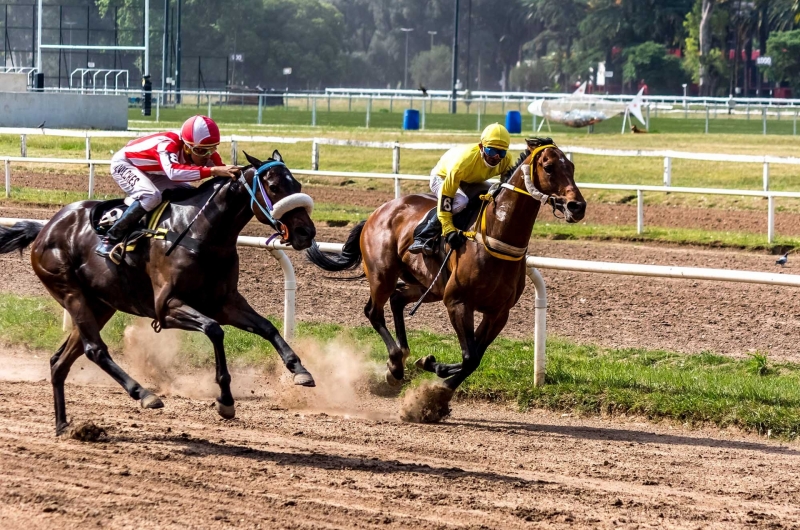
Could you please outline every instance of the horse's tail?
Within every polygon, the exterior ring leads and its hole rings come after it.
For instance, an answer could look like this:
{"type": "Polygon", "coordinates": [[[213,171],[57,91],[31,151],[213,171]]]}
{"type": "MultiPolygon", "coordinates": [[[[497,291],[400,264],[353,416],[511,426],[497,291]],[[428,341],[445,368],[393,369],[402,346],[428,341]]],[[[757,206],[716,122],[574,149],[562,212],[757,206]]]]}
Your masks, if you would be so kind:
{"type": "Polygon", "coordinates": [[[41,223],[29,221],[19,221],[11,227],[0,227],[0,254],[9,253],[16,250],[21,251],[33,242],[44,227],[41,223]]]}
{"type": "Polygon", "coordinates": [[[353,228],[344,245],[342,253],[338,255],[322,252],[316,242],[306,252],[308,259],[315,265],[326,271],[335,272],[352,269],[356,267],[361,263],[362,259],[360,244],[360,238],[366,221],[362,221],[353,228]]]}

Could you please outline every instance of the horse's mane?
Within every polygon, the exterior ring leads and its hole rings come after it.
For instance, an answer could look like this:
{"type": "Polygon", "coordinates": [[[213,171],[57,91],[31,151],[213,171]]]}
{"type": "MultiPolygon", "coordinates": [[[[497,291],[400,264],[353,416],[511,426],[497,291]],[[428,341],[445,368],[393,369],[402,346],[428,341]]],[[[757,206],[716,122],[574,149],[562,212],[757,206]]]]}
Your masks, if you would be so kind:
{"type": "Polygon", "coordinates": [[[529,147],[522,151],[518,159],[514,165],[501,176],[501,182],[507,182],[514,173],[527,158],[531,153],[531,147],[535,148],[543,145],[554,144],[553,139],[546,137],[535,137],[533,138],[527,138],[526,141],[529,147]]]}

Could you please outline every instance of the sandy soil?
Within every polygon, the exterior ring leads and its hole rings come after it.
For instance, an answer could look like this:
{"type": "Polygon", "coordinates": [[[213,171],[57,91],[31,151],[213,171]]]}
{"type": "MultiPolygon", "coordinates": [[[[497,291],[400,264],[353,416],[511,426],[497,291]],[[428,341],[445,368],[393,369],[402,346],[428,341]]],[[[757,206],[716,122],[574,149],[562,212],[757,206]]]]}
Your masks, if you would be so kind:
{"type": "MultiPolygon", "coordinates": [[[[96,444],[54,436],[51,390],[48,380],[48,353],[0,349],[0,520],[2,528],[66,528],[91,526],[121,528],[719,528],[792,528],[800,526],[800,461],[797,447],[736,432],[668,424],[653,425],[635,418],[581,418],[538,411],[519,413],[510,405],[456,401],[451,418],[435,426],[399,422],[399,399],[374,397],[366,389],[363,378],[382,368],[371,365],[350,345],[297,341],[296,349],[320,383],[314,390],[286,386],[285,374],[233,367],[237,420],[222,421],[212,407],[216,390],[211,372],[190,373],[171,363],[176,338],[166,332],[112,353],[135,377],[164,397],[166,408],[146,412],[86,359],[76,362],[67,384],[67,411],[75,426],[91,420],[107,432],[96,444]],[[145,362],[155,354],[166,362],[154,366],[145,362]]],[[[800,361],[795,339],[800,328],[800,304],[793,289],[731,284],[544,271],[549,291],[549,333],[610,346],[667,348],[690,353],[708,349],[734,356],[761,349],[773,358],[800,361]]],[[[531,253],[544,256],[771,271],[780,270],[768,254],[668,246],[532,240],[531,253]]],[[[298,320],[365,325],[362,309],[368,293],[365,282],[339,282],[323,277],[299,256],[292,255],[298,278],[298,320]]],[[[261,250],[243,249],[240,289],[259,311],[274,315],[282,314],[282,278],[278,265],[261,250]]],[[[30,269],[26,254],[0,256],[0,292],[47,296],[30,269]]],[[[680,211],[664,216],[676,222],[730,226],[747,218],[748,212],[680,211]]],[[[513,312],[504,336],[531,337],[534,294],[530,288],[513,312]]],[[[440,305],[429,305],[408,323],[411,327],[451,333],[440,305]]],[[[2,207],[0,216],[48,218],[54,209],[2,207]]],[[[349,229],[320,227],[320,241],[343,241],[349,229]]],[[[368,192],[355,195],[359,204],[377,205],[384,196],[368,192]]],[[[627,216],[634,210],[625,205],[608,210],[615,216],[627,216]]],[[[345,198],[349,190],[336,188],[327,196],[345,198]]],[[[263,227],[250,225],[245,233],[263,234],[263,227]]],[[[791,259],[784,271],[791,274],[800,262],[791,259]]],[[[595,205],[594,218],[607,207],[595,205]]]]}
{"type": "MultiPolygon", "coordinates": [[[[581,418],[538,411],[520,413],[502,404],[456,402],[453,415],[437,426],[398,422],[397,400],[359,394],[348,410],[326,408],[324,389],[302,389],[305,403],[284,396],[299,392],[266,377],[251,377],[252,393],[239,400],[236,421],[221,420],[213,410],[211,396],[190,398],[174,392],[166,397],[164,410],[144,411],[110,380],[81,360],[67,384],[68,406],[76,425],[88,420],[107,431],[95,444],[53,436],[51,389],[46,380],[47,357],[3,350],[0,356],[0,524],[4,528],[427,528],[793,528],[800,525],[800,454],[796,447],[731,431],[691,430],[679,425],[654,425],[631,418],[581,418]]],[[[195,374],[198,386],[204,386],[211,374],[195,374]]],[[[234,371],[235,385],[243,379],[234,371]]]]}

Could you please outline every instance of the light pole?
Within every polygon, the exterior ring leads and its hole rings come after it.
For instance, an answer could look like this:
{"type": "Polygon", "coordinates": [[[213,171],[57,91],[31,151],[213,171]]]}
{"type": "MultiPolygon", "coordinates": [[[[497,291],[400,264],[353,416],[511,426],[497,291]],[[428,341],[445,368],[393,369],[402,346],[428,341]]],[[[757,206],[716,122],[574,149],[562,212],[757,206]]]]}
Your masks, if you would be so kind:
{"type": "Polygon", "coordinates": [[[401,31],[405,33],[406,37],[405,50],[405,64],[404,83],[403,88],[407,89],[408,65],[408,57],[409,37],[409,33],[413,31],[413,28],[400,28],[401,31]]]}
{"type": "Polygon", "coordinates": [[[431,51],[434,45],[434,35],[435,35],[439,32],[435,31],[430,31],[426,32],[431,36],[431,51]]]}

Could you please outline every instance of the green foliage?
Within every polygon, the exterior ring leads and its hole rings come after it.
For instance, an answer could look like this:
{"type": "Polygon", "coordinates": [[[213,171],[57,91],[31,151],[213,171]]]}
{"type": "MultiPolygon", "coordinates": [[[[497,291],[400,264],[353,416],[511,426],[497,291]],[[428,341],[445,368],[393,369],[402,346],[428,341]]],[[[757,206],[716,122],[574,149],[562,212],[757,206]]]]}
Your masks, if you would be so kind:
{"type": "Polygon", "coordinates": [[[539,60],[527,62],[518,66],[511,70],[509,77],[509,81],[510,89],[514,91],[532,91],[539,92],[548,89],[552,84],[553,80],[550,74],[551,70],[546,59],[539,59],[539,60]]]}
{"type": "Polygon", "coordinates": [[[702,0],[697,0],[693,10],[687,14],[684,25],[687,35],[685,42],[685,51],[683,65],[685,70],[695,84],[700,82],[700,65],[704,65],[706,69],[706,79],[709,84],[709,94],[717,95],[717,88],[720,87],[721,95],[727,94],[727,87],[722,88],[729,73],[729,65],[720,46],[725,44],[724,40],[727,30],[728,12],[718,9],[712,13],[711,27],[713,36],[712,43],[717,45],[712,47],[707,57],[700,57],[699,40],[699,27],[701,16],[701,8],[702,0]]]}
{"type": "Polygon", "coordinates": [[[624,81],[633,82],[634,86],[642,79],[648,86],[649,93],[666,94],[672,93],[676,94],[681,92],[681,86],[686,80],[685,74],[682,68],[680,59],[673,55],[668,54],[665,46],[649,41],[640,45],[629,48],[625,51],[626,60],[623,70],[624,81]]]}
{"type": "Polygon", "coordinates": [[[415,86],[423,86],[429,89],[447,89],[451,84],[451,69],[443,66],[451,63],[451,47],[441,45],[435,46],[429,51],[422,52],[415,56],[411,62],[409,68],[412,79],[415,86]]]}
{"type": "Polygon", "coordinates": [[[767,43],[768,54],[772,59],[772,67],[768,69],[770,78],[778,82],[786,82],[796,91],[800,91],[800,29],[796,30],[781,32],[771,34],[767,43]]]}

